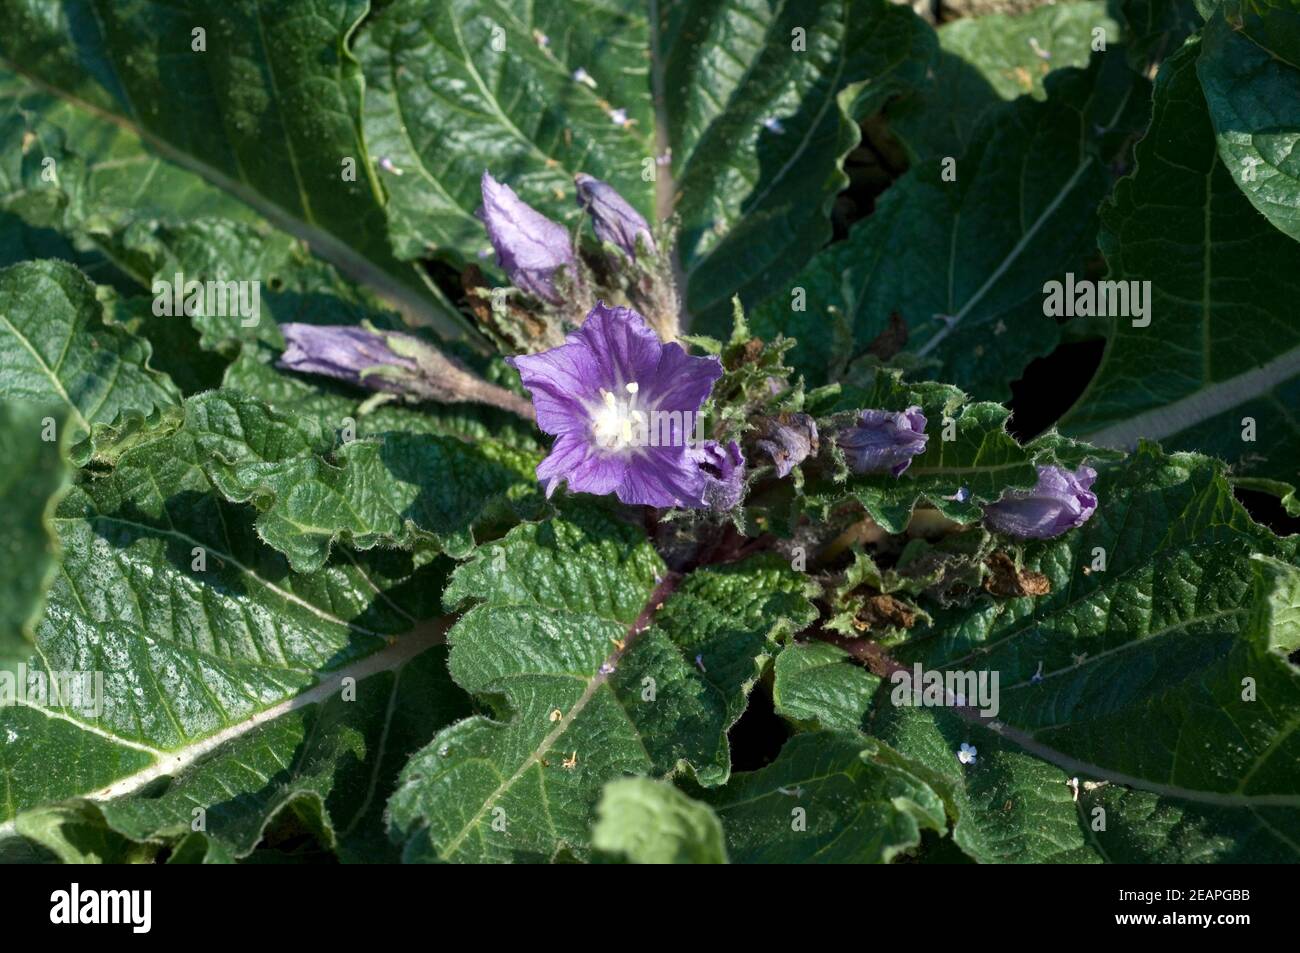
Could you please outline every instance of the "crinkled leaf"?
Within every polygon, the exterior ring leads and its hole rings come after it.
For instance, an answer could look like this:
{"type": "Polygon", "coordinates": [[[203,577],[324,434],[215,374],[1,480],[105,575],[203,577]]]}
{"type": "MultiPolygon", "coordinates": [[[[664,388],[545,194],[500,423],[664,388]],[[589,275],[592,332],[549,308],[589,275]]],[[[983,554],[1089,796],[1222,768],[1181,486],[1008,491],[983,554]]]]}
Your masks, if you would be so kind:
{"type": "Polygon", "coordinates": [[[390,804],[391,830],[408,860],[539,860],[586,855],[593,814],[604,783],[624,774],[669,775],[687,765],[706,785],[725,782],[731,768],[726,732],[737,719],[775,636],[805,626],[813,616],[806,579],[780,563],[758,560],[695,571],[669,596],[675,582],[640,531],[596,510],[574,509],[544,524],[521,526],[456,570],[445,597],[450,608],[478,599],[449,633],[452,675],[463,688],[491,703],[497,716],[472,718],[444,731],[410,763],[390,804]]]}
{"type": "Polygon", "coordinates": [[[326,673],[359,661],[436,611],[445,565],[397,552],[352,553],[342,549],[318,573],[292,574],[284,558],[257,541],[250,509],[222,501],[202,471],[203,455],[183,429],[125,451],[110,475],[83,476],[59,505],[54,521],[63,556],[37,635],[40,659],[28,664],[52,672],[102,672],[102,711],[95,715],[94,697],[70,697],[60,706],[2,708],[4,779],[6,816],[40,803],[88,794],[127,776],[168,763],[166,759],[311,687],[326,673]],[[41,769],[52,756],[69,767],[57,773],[41,769]]]}
{"type": "Polygon", "coordinates": [[[112,424],[124,415],[147,416],[176,405],[180,395],[170,379],[148,367],[151,353],[148,343],[104,323],[95,288],[75,267],[61,261],[20,263],[0,272],[0,397],[67,409],[68,425],[73,428],[74,462],[84,462],[91,452],[91,437],[97,425],[112,424]]]}
{"type": "Polygon", "coordinates": [[[347,441],[335,449],[335,434],[324,432],[312,419],[281,415],[258,401],[235,392],[217,391],[191,398],[185,406],[185,428],[204,453],[206,472],[226,499],[253,503],[259,511],[257,530],[262,540],[286,555],[296,572],[315,572],[327,562],[332,545],[341,540],[362,551],[380,544],[412,548],[419,540],[429,541],[457,557],[465,555],[474,547],[473,529],[480,524],[542,514],[542,497],[534,474],[537,456],[484,439],[473,443],[446,436],[396,432],[347,441]]]}
{"type": "Polygon", "coordinates": [[[776,712],[800,727],[838,731],[854,731],[861,728],[880,679],[855,663],[846,650],[825,642],[811,642],[787,647],[778,656],[774,664],[773,699],[776,712]]]}
{"type": "MultiPolygon", "coordinates": [[[[1059,539],[1026,546],[1025,562],[1050,577],[1052,592],[1039,598],[979,599],[967,607],[944,610],[901,651],[905,664],[920,661],[926,669],[997,674],[996,720],[979,722],[969,711],[899,708],[883,690],[868,730],[942,777],[955,793],[957,844],[979,860],[1168,860],[1295,859],[1294,829],[1300,818],[1296,725],[1300,725],[1300,671],[1285,658],[1297,643],[1297,579],[1294,538],[1280,540],[1250,521],[1215,464],[1190,454],[1167,457],[1148,447],[1123,466],[1104,469],[1094,488],[1102,504],[1087,525],[1059,539]],[[1082,791],[1077,809],[1066,782],[1072,777],[1108,785],[1082,791]],[[977,747],[976,763],[962,767],[956,758],[961,742],[977,747]],[[1093,806],[1106,807],[1106,828],[1093,831],[1093,806]]],[[[967,692],[968,705],[980,707],[986,700],[967,692]]]]}
{"type": "Polygon", "coordinates": [[[919,844],[922,829],[942,832],[945,828],[945,810],[941,799],[930,787],[907,769],[903,760],[877,742],[849,732],[812,732],[791,737],[774,763],[759,770],[735,776],[724,788],[699,792],[698,797],[714,809],[722,820],[729,854],[736,863],[884,863],[919,844]]]}
{"type": "Polygon", "coordinates": [[[356,680],[347,697],[337,677],[279,707],[168,758],[166,779],[157,771],[119,781],[95,800],[20,814],[13,825],[20,835],[63,857],[120,861],[128,852],[163,846],[173,848],[172,862],[227,861],[248,856],[273,822],[293,817],[293,824],[347,861],[382,862],[394,852],[385,835],[382,817],[384,802],[406,758],[440,727],[469,712],[464,696],[449,680],[443,647],[419,649],[428,639],[417,638],[371,658],[351,676],[356,680]]]}

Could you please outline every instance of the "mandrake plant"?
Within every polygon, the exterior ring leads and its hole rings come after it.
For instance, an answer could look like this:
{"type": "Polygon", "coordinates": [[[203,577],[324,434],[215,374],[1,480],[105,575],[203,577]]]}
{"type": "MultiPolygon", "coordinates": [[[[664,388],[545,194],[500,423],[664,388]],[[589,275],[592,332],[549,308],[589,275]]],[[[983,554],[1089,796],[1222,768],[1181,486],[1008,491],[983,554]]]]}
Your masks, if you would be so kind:
{"type": "Polygon", "coordinates": [[[1085,0],[933,23],[887,0],[556,0],[194,0],[164,4],[8,0],[0,20],[0,854],[3,861],[690,862],[1272,862],[1300,860],[1300,450],[1300,8],[1266,0],[1085,0]]]}

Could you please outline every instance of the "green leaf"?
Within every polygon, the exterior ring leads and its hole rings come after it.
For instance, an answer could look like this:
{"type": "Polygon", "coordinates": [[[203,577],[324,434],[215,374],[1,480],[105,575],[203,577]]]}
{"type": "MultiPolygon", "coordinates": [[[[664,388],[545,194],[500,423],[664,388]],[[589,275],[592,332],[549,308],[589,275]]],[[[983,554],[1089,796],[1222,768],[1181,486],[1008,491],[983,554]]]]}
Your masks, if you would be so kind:
{"type": "Polygon", "coordinates": [[[1291,834],[1300,818],[1300,785],[1295,772],[1300,714],[1300,671],[1285,658],[1300,639],[1295,539],[1280,540],[1249,520],[1216,464],[1196,455],[1165,456],[1147,446],[1122,466],[1103,468],[1094,489],[1101,505],[1086,526],[1053,541],[1026,544],[1024,564],[1049,576],[1052,593],[1038,598],[994,599],[982,596],[966,607],[943,610],[899,652],[905,662],[943,673],[986,673],[998,682],[992,706],[966,692],[970,706],[998,709],[982,722],[967,711],[905,708],[883,690],[867,730],[939,776],[931,782],[954,802],[956,843],[977,860],[1295,860],[1297,846],[1291,834]],[[956,759],[961,742],[977,747],[976,763],[962,767],[956,759]],[[1095,806],[1106,809],[1105,829],[1094,830],[1095,806]],[[1082,786],[1077,807],[1067,783],[1074,776],[1082,786]]]}
{"type": "Polygon", "coordinates": [[[171,763],[173,752],[192,751],[203,741],[301,693],[337,669],[360,661],[435,612],[447,564],[392,551],[353,553],[340,548],[320,572],[292,575],[284,559],[258,542],[250,509],[222,502],[203,472],[204,457],[183,429],[131,447],[108,475],[84,475],[59,505],[54,522],[63,556],[37,635],[39,655],[28,667],[52,673],[100,673],[103,693],[43,705],[0,708],[0,722],[8,739],[0,772],[9,795],[2,820],[27,807],[93,792],[125,777],[171,763]],[[71,769],[53,773],[40,768],[50,757],[67,758],[71,769]]]}
{"type": "Polygon", "coordinates": [[[641,174],[655,154],[647,52],[648,26],[641,5],[614,0],[582,5],[457,0],[436,4],[399,0],[376,13],[356,40],[356,53],[366,72],[365,135],[374,156],[387,158],[398,172],[380,173],[389,196],[388,215],[394,246],[400,258],[417,258],[434,250],[462,264],[475,262],[477,251],[490,248],[482,224],[472,214],[481,203],[480,178],[485,169],[512,186],[524,200],[551,218],[575,225],[581,215],[575,200],[573,176],[582,171],[608,181],[647,216],[652,210],[654,185],[641,174]],[[628,122],[620,127],[610,116],[615,109],[626,110],[628,122]],[[581,68],[596,82],[594,89],[573,77],[581,68]]]}
{"type": "Polygon", "coordinates": [[[81,463],[89,456],[94,441],[85,442],[97,425],[114,423],[124,415],[144,417],[177,405],[180,395],[169,378],[149,368],[150,344],[104,322],[94,286],[74,267],[61,261],[23,263],[0,271],[0,397],[66,408],[69,426],[73,429],[74,462],[81,463]]]}
{"type": "Polygon", "coordinates": [[[1225,169],[1254,207],[1279,230],[1300,242],[1300,159],[1296,155],[1300,137],[1300,9],[1275,6],[1263,13],[1244,9],[1229,21],[1222,9],[1205,25],[1196,69],[1217,135],[1219,153],[1225,169]]]}
{"type": "Polygon", "coordinates": [[[791,737],[774,763],[754,772],[736,775],[726,787],[697,794],[722,819],[729,855],[735,863],[884,863],[919,844],[923,828],[943,833],[946,824],[944,806],[935,791],[905,768],[903,760],[877,742],[852,733],[812,732],[791,737]]]}
{"type": "Polygon", "coordinates": [[[389,806],[392,837],[404,845],[405,860],[539,860],[586,855],[593,814],[604,784],[625,774],[665,776],[687,767],[705,784],[722,784],[731,769],[726,732],[738,718],[775,637],[805,626],[815,615],[807,597],[808,580],[779,562],[760,560],[702,569],[682,580],[669,574],[640,531],[594,509],[574,509],[547,523],[520,526],[457,569],[445,596],[449,609],[479,599],[450,631],[452,675],[461,686],[491,705],[497,717],[475,717],[447,729],[411,761],[389,806]]]}
{"type": "Polygon", "coordinates": [[[1050,351],[1060,338],[1059,326],[1043,312],[1043,284],[1081,268],[1096,239],[1096,207],[1110,186],[1107,165],[1115,129],[1128,130],[1145,103],[1142,84],[1117,57],[1101,55],[1086,72],[1067,68],[1048,77],[1046,102],[1025,97],[991,112],[955,165],[955,181],[945,181],[945,164],[938,157],[917,163],[880,198],[873,214],[856,225],[847,239],[823,250],[789,285],[806,289],[805,312],[791,312],[791,300],[779,296],[750,315],[755,334],[769,338],[780,332],[801,339],[790,360],[813,384],[838,377],[853,357],[864,354],[897,311],[908,329],[906,352],[924,375],[945,381],[981,398],[1002,399],[1029,361],[1050,351]]]}
{"type": "Polygon", "coordinates": [[[669,783],[645,778],[624,778],[606,784],[597,809],[598,817],[592,832],[592,845],[596,850],[634,863],[653,864],[723,864],[727,862],[722,826],[714,812],[705,805],[691,799],[669,783]]]}
{"type": "Polygon", "coordinates": [[[123,125],[169,163],[189,169],[300,239],[351,277],[430,322],[455,331],[457,320],[414,271],[391,256],[380,187],[365,146],[360,117],[365,79],[345,43],[368,9],[364,0],[318,0],[306,16],[296,0],[247,0],[218,4],[189,0],[178,7],[128,6],[100,1],[51,7],[47,0],[19,0],[0,12],[0,54],[11,68],[80,111],[123,125]],[[204,30],[202,51],[193,31],[204,30]]]}
{"type": "Polygon", "coordinates": [[[54,507],[69,485],[69,468],[54,434],[42,434],[47,426],[59,428],[63,420],[43,413],[38,406],[0,400],[0,458],[6,463],[0,486],[0,562],[11,569],[0,577],[0,671],[30,656],[33,628],[43,609],[47,589],[58,566],[58,556],[50,521],[54,507]]]}
{"type": "Polygon", "coordinates": [[[706,3],[677,1],[660,3],[653,48],[656,92],[663,102],[660,129],[672,151],[671,178],[660,172],[660,194],[680,218],[679,251],[685,279],[685,306],[706,333],[724,333],[730,319],[732,297],[738,293],[747,308],[774,294],[788,306],[789,279],[831,235],[829,212],[835,196],[849,184],[841,163],[860,138],[855,121],[878,111],[889,96],[920,85],[936,45],[932,31],[908,9],[880,0],[769,3],[765,0],[716,0],[706,3]]]}
{"type": "Polygon", "coordinates": [[[206,457],[205,470],[217,489],[230,501],[254,503],[258,510],[258,537],[287,556],[295,572],[314,572],[326,564],[332,545],[341,540],[360,551],[383,545],[410,549],[423,540],[455,556],[464,557],[474,548],[474,527],[541,515],[543,502],[535,476],[537,456],[487,440],[470,443],[452,437],[394,432],[335,445],[334,433],[324,433],[312,419],[283,416],[260,402],[235,392],[215,391],[188,400],[185,409],[185,427],[206,457]]]}
{"type": "Polygon", "coordinates": [[[1107,44],[1116,44],[1120,28],[1107,14],[1104,0],[1050,4],[1012,15],[996,14],[960,18],[944,24],[938,31],[940,52],[928,82],[916,95],[904,98],[889,108],[890,129],[915,156],[930,160],[947,155],[961,156],[967,149],[982,120],[1004,102],[1026,94],[1040,100],[1047,97],[1044,80],[1049,71],[1066,67],[1087,67],[1094,41],[1092,30],[1103,29],[1107,44]]]}
{"type": "Polygon", "coordinates": [[[1103,362],[1087,391],[1062,421],[1062,430],[1104,446],[1130,448],[1144,437],[1174,449],[1197,449],[1235,462],[1234,474],[1296,482],[1300,467],[1292,409],[1300,398],[1300,331],[1281,304],[1300,296],[1300,245],[1287,241],[1251,207],[1217,149],[1206,104],[1195,71],[1198,49],[1194,41],[1165,62],[1158,77],[1151,131],[1137,147],[1137,171],[1122,181],[1102,211],[1101,243],[1113,281],[1150,281],[1149,326],[1134,327],[1130,317],[1113,318],[1103,362]],[[1248,438],[1246,417],[1253,419],[1253,442],[1248,438]]]}
{"type": "Polygon", "coordinates": [[[74,849],[88,859],[118,860],[115,854],[149,845],[172,846],[176,860],[228,861],[248,856],[273,822],[289,820],[346,861],[381,862],[392,858],[382,819],[383,804],[406,758],[439,728],[469,712],[462,693],[449,682],[445,648],[413,649],[427,640],[417,640],[371,658],[355,671],[353,688],[335,678],[258,717],[226,729],[192,750],[182,750],[166,765],[168,778],[155,769],[153,781],[139,776],[126,778],[101,793],[100,800],[74,802],[71,808],[43,808],[17,816],[15,831],[67,860],[74,849]],[[70,831],[67,821],[50,823],[69,813],[78,823],[70,831]],[[88,839],[93,849],[77,846],[88,839]]]}
{"type": "Polygon", "coordinates": [[[821,641],[785,647],[774,663],[773,699],[776,712],[800,727],[816,730],[855,731],[861,728],[880,679],[855,663],[849,653],[834,645],[821,641]]]}

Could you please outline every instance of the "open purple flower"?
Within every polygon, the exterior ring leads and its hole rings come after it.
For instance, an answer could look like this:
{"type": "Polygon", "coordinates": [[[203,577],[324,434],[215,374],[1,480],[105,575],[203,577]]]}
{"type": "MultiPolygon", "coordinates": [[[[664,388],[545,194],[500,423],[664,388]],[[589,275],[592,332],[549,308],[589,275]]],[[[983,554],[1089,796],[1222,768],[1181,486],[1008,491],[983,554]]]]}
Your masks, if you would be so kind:
{"type": "Polygon", "coordinates": [[[896,478],[908,469],[914,456],[925,450],[928,438],[924,431],[927,421],[919,406],[913,406],[902,412],[869,409],[861,411],[857,423],[838,434],[837,442],[844,451],[850,467],[857,473],[874,473],[888,471],[896,478]]]}
{"type": "Polygon", "coordinates": [[[652,253],[656,252],[656,246],[647,222],[618,192],[614,187],[587,174],[580,173],[575,177],[578,204],[590,214],[596,236],[602,241],[614,245],[635,260],[638,236],[652,253]]]}
{"type": "Polygon", "coordinates": [[[399,380],[381,373],[362,374],[369,369],[389,367],[415,373],[418,365],[413,359],[396,354],[387,343],[387,336],[408,337],[394,332],[390,335],[373,332],[359,326],[324,326],[299,323],[286,323],[279,326],[287,345],[277,365],[288,370],[331,377],[374,390],[402,392],[403,386],[399,380]]]}
{"type": "Polygon", "coordinates": [[[770,420],[765,428],[763,437],[756,441],[756,446],[770,456],[775,466],[778,478],[785,478],[795,466],[801,463],[809,456],[817,453],[819,446],[819,435],[815,420],[806,413],[788,413],[770,420]]]}
{"type": "Polygon", "coordinates": [[[556,271],[573,268],[574,260],[571,236],[564,227],[541,214],[520,199],[510,187],[497,181],[485,170],[481,182],[483,205],[477,214],[485,224],[490,241],[497,254],[497,262],[506,272],[512,284],[517,288],[553,304],[560,304],[560,296],[554,285],[556,271]]]}
{"type": "Polygon", "coordinates": [[[1057,466],[1038,466],[1038,482],[1031,490],[1007,490],[998,501],[984,507],[985,522],[995,531],[1024,539],[1048,539],[1083,525],[1095,511],[1098,501],[1090,489],[1097,476],[1096,471],[1085,465],[1073,472],[1057,466]]]}
{"type": "Polygon", "coordinates": [[[559,438],[536,470],[549,496],[562,481],[575,491],[602,495],[614,492],[623,503],[700,508],[705,505],[706,474],[687,451],[699,410],[723,370],[716,357],[690,357],[678,343],[664,344],[635,311],[598,302],[581,326],[561,346],[540,353],[509,358],[532,397],[540,429],[559,438]]]}
{"type": "Polygon", "coordinates": [[[704,504],[711,510],[722,512],[732,509],[740,502],[744,492],[746,463],[739,445],[733,440],[724,446],[716,441],[708,440],[690,449],[689,455],[704,476],[702,496],[704,504]]]}

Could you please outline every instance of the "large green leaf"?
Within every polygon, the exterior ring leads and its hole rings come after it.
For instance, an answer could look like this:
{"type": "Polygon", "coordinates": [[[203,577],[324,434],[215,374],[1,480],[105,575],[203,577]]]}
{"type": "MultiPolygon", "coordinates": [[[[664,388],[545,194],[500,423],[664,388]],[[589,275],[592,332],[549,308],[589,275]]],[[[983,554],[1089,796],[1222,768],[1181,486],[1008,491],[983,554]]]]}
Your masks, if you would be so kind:
{"type": "Polygon", "coordinates": [[[480,178],[485,169],[510,184],[523,199],[553,218],[574,224],[579,216],[572,176],[582,171],[609,182],[647,215],[652,211],[654,183],[642,171],[654,168],[654,123],[650,98],[647,21],[641,4],[612,0],[579,5],[523,3],[518,0],[423,2],[399,0],[375,14],[355,41],[366,76],[365,134],[370,149],[398,170],[384,178],[394,247],[401,257],[415,258],[436,250],[461,263],[474,262],[478,251],[489,248],[482,224],[472,214],[481,203],[480,178]],[[596,83],[594,89],[574,77],[580,68],[596,83]],[[614,110],[624,110],[627,122],[615,123],[614,110]]]}
{"type": "Polygon", "coordinates": [[[1300,8],[1278,5],[1260,13],[1248,8],[1234,15],[1231,24],[1222,9],[1205,25],[1197,70],[1216,132],[1221,161],[1248,199],[1279,230],[1300,242],[1300,156],[1296,156],[1300,138],[1300,8]]]}
{"type": "Polygon", "coordinates": [[[365,80],[345,43],[367,10],[366,0],[242,0],[220,3],[192,0],[173,6],[66,0],[19,0],[0,11],[0,53],[9,66],[82,111],[109,118],[140,137],[156,155],[191,170],[253,208],[275,225],[302,239],[354,279],[384,294],[422,319],[453,329],[454,319],[413,271],[392,257],[376,169],[366,150],[360,119],[365,80]]]}
{"type": "Polygon", "coordinates": [[[6,464],[0,479],[0,562],[10,569],[0,578],[0,671],[30,656],[32,631],[44,604],[46,590],[57,567],[57,553],[50,523],[53,507],[68,486],[69,472],[58,439],[59,418],[42,411],[39,406],[0,400],[0,457],[6,464]]]}
{"type": "Polygon", "coordinates": [[[537,456],[487,439],[469,443],[450,436],[396,432],[365,439],[350,439],[338,447],[333,429],[326,431],[311,418],[289,417],[237,392],[217,391],[191,398],[185,405],[185,428],[205,454],[205,471],[228,500],[253,502],[259,511],[257,529],[260,539],[286,555],[296,572],[313,572],[325,565],[332,545],[340,539],[361,550],[381,544],[410,548],[423,539],[454,555],[465,556],[474,546],[473,530],[481,524],[542,514],[542,497],[534,474],[537,456]]]}
{"type": "Polygon", "coordinates": [[[780,294],[752,314],[752,327],[766,338],[782,331],[801,340],[791,357],[795,367],[816,383],[840,372],[850,359],[865,352],[898,312],[908,331],[906,348],[925,374],[956,385],[980,398],[1004,398],[1028,361],[1051,350],[1060,337],[1057,323],[1043,312],[1043,285],[1078,271],[1096,242],[1096,207],[1110,186],[1107,161],[1115,129],[1128,129],[1143,108],[1143,86],[1118,57],[1100,55],[1087,71],[1067,69],[1048,76],[1046,102],[1025,97],[992,111],[955,164],[955,181],[945,181],[945,163],[938,157],[916,164],[881,197],[873,214],[856,225],[847,240],[831,245],[787,284],[807,295],[780,294]]]}
{"type": "Polygon", "coordinates": [[[1300,670],[1286,659],[1300,641],[1295,539],[1280,540],[1249,520],[1217,466],[1202,456],[1164,456],[1148,446],[1122,466],[1104,469],[1095,486],[1100,508],[1086,526],[1055,541],[1027,545],[1024,564],[1047,575],[1052,593],[1038,598],[977,598],[970,606],[937,611],[900,652],[903,662],[939,671],[997,673],[996,719],[977,719],[969,710],[897,707],[884,689],[867,729],[938,775],[937,788],[951,787],[958,845],[979,860],[1168,860],[1297,859],[1293,832],[1300,821],[1300,780],[1294,768],[1300,751],[1300,670]],[[962,767],[956,756],[962,742],[977,747],[976,763],[962,767]],[[1106,828],[1093,830],[1094,806],[1106,811],[1106,828]],[[1083,785],[1077,808],[1067,782],[1073,776],[1083,785]]]}
{"type": "Polygon", "coordinates": [[[93,716],[85,705],[4,708],[0,717],[10,743],[4,746],[5,817],[36,804],[87,794],[143,770],[163,771],[180,752],[198,753],[202,742],[308,690],[330,672],[360,661],[435,612],[446,565],[391,550],[354,553],[341,549],[319,572],[292,575],[283,557],[258,542],[250,509],[223,502],[203,473],[204,458],[193,439],[183,430],[141,442],[123,454],[111,474],[82,477],[61,503],[54,519],[63,555],[37,635],[39,655],[30,665],[48,672],[102,672],[102,711],[93,716]],[[67,772],[42,771],[48,751],[66,751],[67,772]]]}
{"type": "Polygon", "coordinates": [[[1113,281],[1150,281],[1149,326],[1135,327],[1130,317],[1113,318],[1102,365],[1089,387],[1061,424],[1064,430],[1105,446],[1132,447],[1143,437],[1175,449],[1198,449],[1235,462],[1235,474],[1295,481],[1300,470],[1294,409],[1300,399],[1300,330],[1284,304],[1300,295],[1300,244],[1289,241],[1252,208],[1217,146],[1196,70],[1198,47],[1194,41],[1165,62],[1158,77],[1151,131],[1137,147],[1137,171],[1119,183],[1111,200],[1103,207],[1101,243],[1113,281]]]}
{"type": "Polygon", "coordinates": [[[938,30],[940,53],[928,82],[916,95],[904,98],[889,108],[890,129],[915,156],[930,160],[947,155],[963,156],[983,118],[1006,101],[1025,94],[1041,100],[1046,97],[1044,80],[1049,71],[1066,67],[1087,67],[1094,44],[1093,30],[1101,29],[1108,45],[1118,42],[1118,25],[1107,15],[1104,0],[1048,4],[1016,15],[996,14],[961,18],[945,24],[938,30]]]}
{"type": "MultiPolygon", "coordinates": [[[[178,404],[179,393],[169,378],[149,368],[150,344],[103,323],[103,309],[93,285],[74,267],[61,261],[23,263],[0,271],[0,396],[66,409],[73,442],[91,436],[95,426],[112,424],[124,415],[145,417],[178,404]]],[[[89,444],[83,444],[75,454],[79,463],[89,454],[89,444]]]]}
{"type": "Polygon", "coordinates": [[[640,531],[596,510],[576,509],[544,524],[520,526],[457,569],[445,597],[450,608],[478,599],[449,633],[452,675],[463,688],[491,703],[499,716],[468,719],[444,731],[409,764],[389,808],[393,833],[408,860],[537,860],[586,855],[594,811],[604,783],[625,774],[668,775],[688,766],[706,785],[725,782],[731,768],[726,730],[736,721],[775,636],[806,625],[814,613],[807,599],[808,581],[782,564],[762,560],[699,570],[677,584],[640,531]]]}
{"type": "Polygon", "coordinates": [[[710,331],[725,327],[731,315],[730,299],[738,293],[747,307],[771,295],[788,296],[788,280],[831,235],[829,212],[834,196],[849,184],[841,163],[860,138],[854,121],[879,110],[889,96],[919,85],[934,51],[934,34],[908,9],[880,0],[783,2],[779,0],[678,0],[659,4],[653,52],[661,132],[672,152],[671,177],[660,175],[661,213],[671,210],[680,217],[679,253],[684,272],[686,308],[710,331]]]}
{"type": "Polygon", "coordinates": [[[773,764],[753,772],[737,775],[724,788],[699,792],[700,799],[712,806],[722,820],[730,858],[736,863],[883,863],[918,844],[923,829],[941,832],[945,829],[945,807],[935,791],[913,774],[897,755],[872,740],[847,732],[811,732],[790,738],[773,764]]]}
{"type": "Polygon", "coordinates": [[[20,813],[12,825],[15,833],[66,860],[118,860],[111,849],[130,850],[119,841],[173,849],[172,861],[229,861],[249,855],[275,821],[310,834],[345,861],[381,862],[395,852],[385,836],[382,814],[385,800],[406,758],[437,729],[469,712],[463,694],[452,685],[446,670],[446,650],[440,647],[422,648],[429,640],[418,637],[368,659],[361,665],[248,721],[227,727],[220,734],[170,756],[161,766],[125,778],[96,794],[97,801],[20,813]],[[84,850],[88,833],[107,847],[84,850]]]}

